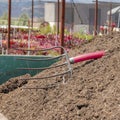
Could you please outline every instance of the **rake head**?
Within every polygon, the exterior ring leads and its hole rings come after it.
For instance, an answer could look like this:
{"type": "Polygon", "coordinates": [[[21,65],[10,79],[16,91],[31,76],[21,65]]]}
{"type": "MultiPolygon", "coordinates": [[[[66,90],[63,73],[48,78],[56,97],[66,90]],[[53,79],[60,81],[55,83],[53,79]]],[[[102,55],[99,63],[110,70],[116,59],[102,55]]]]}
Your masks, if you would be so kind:
{"type": "MultiPolygon", "coordinates": [[[[63,50],[64,53],[60,55],[58,55],[54,57],[48,56],[49,57],[38,58],[40,57],[36,58],[37,57],[33,58],[28,58],[22,57],[17,60],[20,60],[24,62],[27,62],[34,65],[34,63],[36,63],[37,61],[38,65],[37,67],[23,67],[17,68],[17,70],[26,71],[26,70],[30,72],[32,71],[33,73],[33,71],[37,73],[38,71],[38,73],[42,71],[44,72],[45,70],[45,75],[43,72],[41,76],[40,74],[38,78],[38,75],[35,75],[35,76],[28,79],[21,79],[24,80],[35,80],[48,79],[53,77],[57,78],[55,77],[61,77],[64,83],[65,81],[66,75],[68,79],[69,78],[72,76],[72,69],[69,59],[69,57],[66,50],[62,47],[51,47],[53,48],[45,49],[40,50],[42,51],[46,51],[44,52],[51,50],[53,50],[57,48],[58,50],[58,48],[63,50]],[[49,63],[51,61],[55,61],[56,62],[52,65],[50,66],[49,67],[47,63],[49,63]],[[44,66],[43,64],[44,67],[38,67],[41,66],[42,62],[44,62],[44,66]]],[[[33,88],[28,88],[31,89],[33,88]]],[[[30,66],[29,64],[28,66],[30,66]]],[[[53,84],[52,86],[54,86],[53,84]]]]}

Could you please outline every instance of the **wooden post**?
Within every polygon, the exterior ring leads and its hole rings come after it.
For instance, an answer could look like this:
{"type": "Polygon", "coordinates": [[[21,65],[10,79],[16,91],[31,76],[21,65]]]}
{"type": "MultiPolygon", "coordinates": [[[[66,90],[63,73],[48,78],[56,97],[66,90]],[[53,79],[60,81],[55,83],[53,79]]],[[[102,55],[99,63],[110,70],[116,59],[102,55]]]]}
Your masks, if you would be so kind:
{"type": "Polygon", "coordinates": [[[11,20],[11,0],[8,0],[8,38],[7,49],[11,48],[10,47],[10,32],[11,20]]]}
{"type": "MultiPolygon", "coordinates": [[[[65,0],[62,0],[61,7],[61,32],[60,36],[61,42],[61,46],[64,47],[64,32],[65,18],[65,0]]],[[[63,49],[61,49],[61,54],[63,54],[63,49]]]]}

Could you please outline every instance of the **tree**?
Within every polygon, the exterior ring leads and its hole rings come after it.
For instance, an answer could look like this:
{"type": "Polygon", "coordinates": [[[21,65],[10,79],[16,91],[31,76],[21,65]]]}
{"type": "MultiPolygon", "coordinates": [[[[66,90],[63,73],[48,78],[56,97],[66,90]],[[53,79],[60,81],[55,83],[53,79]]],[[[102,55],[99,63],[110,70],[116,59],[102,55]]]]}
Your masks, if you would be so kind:
{"type": "Polygon", "coordinates": [[[29,16],[25,13],[23,13],[22,15],[21,13],[18,23],[18,25],[23,25],[24,26],[28,25],[29,16]]]}
{"type": "Polygon", "coordinates": [[[2,20],[8,20],[8,12],[4,12],[2,16],[1,17],[2,20]]]}
{"type": "Polygon", "coordinates": [[[0,18],[2,26],[3,25],[7,25],[8,21],[8,12],[4,12],[2,16],[0,18]]]}

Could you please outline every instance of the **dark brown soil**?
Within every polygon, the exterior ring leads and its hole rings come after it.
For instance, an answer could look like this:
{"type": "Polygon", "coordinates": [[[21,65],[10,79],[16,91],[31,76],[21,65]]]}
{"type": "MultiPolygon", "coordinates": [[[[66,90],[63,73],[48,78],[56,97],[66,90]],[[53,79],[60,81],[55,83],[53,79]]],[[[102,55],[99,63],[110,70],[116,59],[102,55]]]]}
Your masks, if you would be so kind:
{"type": "MultiPolygon", "coordinates": [[[[0,113],[4,114],[9,120],[120,120],[120,33],[116,33],[108,36],[97,37],[92,41],[80,46],[80,48],[75,48],[70,51],[69,56],[72,57],[77,55],[100,50],[108,50],[105,56],[101,58],[96,60],[92,60],[74,64],[72,66],[73,70],[73,74],[71,79],[65,78],[66,82],[64,83],[60,81],[63,81],[62,77],[52,78],[40,80],[21,81],[19,78],[15,78],[0,86],[0,113]],[[31,87],[35,88],[36,86],[40,89],[22,89],[26,86],[27,87],[31,87]],[[51,83],[54,86],[50,86],[51,83]]],[[[51,74],[54,72],[52,70],[48,70],[43,72],[36,76],[37,78],[44,75],[51,74]]],[[[30,78],[30,76],[26,74],[25,79],[26,77],[30,78]]],[[[56,71],[60,72],[58,68],[56,71]]]]}

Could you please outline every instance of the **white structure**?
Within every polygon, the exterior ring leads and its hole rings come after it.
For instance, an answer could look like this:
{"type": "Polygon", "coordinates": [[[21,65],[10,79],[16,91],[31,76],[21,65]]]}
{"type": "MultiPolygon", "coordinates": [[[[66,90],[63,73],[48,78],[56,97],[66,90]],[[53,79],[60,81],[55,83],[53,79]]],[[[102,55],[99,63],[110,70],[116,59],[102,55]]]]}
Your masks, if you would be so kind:
{"type": "MultiPolygon", "coordinates": [[[[81,20],[79,20],[79,17],[76,12],[74,8],[73,9],[73,5],[69,3],[69,4],[67,3],[65,11],[65,25],[67,28],[67,29],[71,31],[72,28],[73,32],[81,31],[80,30],[80,29],[84,31],[88,31],[89,27],[87,26],[89,25],[81,24],[81,20]]],[[[49,22],[51,26],[57,25],[58,18],[56,17],[58,17],[58,13],[56,12],[58,12],[57,3],[45,3],[45,21],[49,22]]],[[[60,16],[59,17],[60,19],[60,16]]]]}
{"type": "Polygon", "coordinates": [[[112,18],[112,22],[113,20],[117,25],[118,28],[120,28],[120,6],[118,6],[114,8],[110,11],[110,10],[107,12],[108,17],[110,14],[111,11],[112,18]]]}
{"type": "Polygon", "coordinates": [[[53,26],[57,23],[54,22],[56,21],[55,18],[56,14],[55,16],[56,13],[55,13],[57,9],[56,8],[55,4],[51,3],[45,3],[45,18],[44,16],[45,21],[49,22],[51,26],[53,26]]]}

